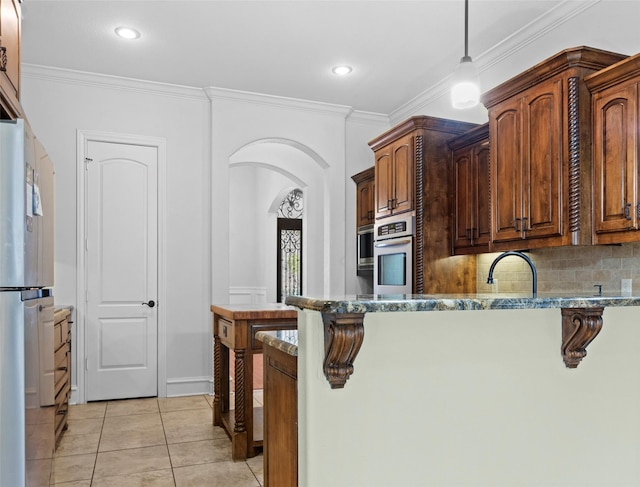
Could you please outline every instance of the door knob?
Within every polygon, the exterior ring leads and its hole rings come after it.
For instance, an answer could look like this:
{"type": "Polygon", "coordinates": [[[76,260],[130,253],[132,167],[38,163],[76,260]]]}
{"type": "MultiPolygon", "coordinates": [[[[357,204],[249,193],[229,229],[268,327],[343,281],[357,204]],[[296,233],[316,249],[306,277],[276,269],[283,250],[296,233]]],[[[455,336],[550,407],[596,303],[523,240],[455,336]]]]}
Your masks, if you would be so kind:
{"type": "Polygon", "coordinates": [[[143,302],[142,304],[151,307],[149,308],[153,308],[154,307],[156,303],[152,300],[148,301],[150,302],[143,302]]]}

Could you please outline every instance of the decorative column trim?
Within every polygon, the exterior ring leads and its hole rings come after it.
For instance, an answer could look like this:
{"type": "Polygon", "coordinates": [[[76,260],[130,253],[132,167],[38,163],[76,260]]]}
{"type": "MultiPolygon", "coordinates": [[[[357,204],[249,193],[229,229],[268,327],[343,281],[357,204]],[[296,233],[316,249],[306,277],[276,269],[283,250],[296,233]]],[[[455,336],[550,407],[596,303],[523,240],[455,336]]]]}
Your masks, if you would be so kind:
{"type": "Polygon", "coordinates": [[[416,167],[415,172],[416,176],[415,195],[415,207],[416,217],[414,263],[414,269],[416,273],[414,294],[422,294],[424,291],[424,228],[423,224],[424,220],[424,160],[423,155],[424,139],[422,135],[417,135],[415,145],[415,161],[416,167]]]}
{"type": "Polygon", "coordinates": [[[217,333],[217,322],[213,326],[216,327],[216,333],[214,333],[214,378],[213,423],[216,427],[222,424],[221,413],[222,409],[221,396],[222,385],[221,374],[222,347],[220,339],[217,333]]]}
{"type": "Polygon", "coordinates": [[[364,338],[363,313],[344,314],[340,313],[322,313],[324,328],[325,356],[323,364],[324,373],[332,389],[343,388],[346,382],[354,371],[353,363],[360,349],[364,338]]]}
{"type": "Polygon", "coordinates": [[[568,115],[569,151],[569,200],[568,204],[569,220],[569,230],[572,234],[572,240],[577,243],[580,230],[580,208],[581,204],[580,157],[580,144],[579,101],[578,78],[572,76],[568,81],[568,115]]]}
{"type": "Polygon", "coordinates": [[[587,354],[586,348],[601,330],[603,324],[602,315],[604,307],[598,307],[594,308],[562,308],[562,344],[561,351],[565,365],[569,368],[576,368],[580,362],[587,354]]]}
{"type": "MultiPolygon", "coordinates": [[[[234,434],[243,433],[246,431],[245,416],[245,396],[246,392],[245,387],[245,363],[246,349],[234,349],[235,359],[235,402],[235,417],[234,434]]],[[[246,445],[244,450],[246,453],[246,445]]]]}

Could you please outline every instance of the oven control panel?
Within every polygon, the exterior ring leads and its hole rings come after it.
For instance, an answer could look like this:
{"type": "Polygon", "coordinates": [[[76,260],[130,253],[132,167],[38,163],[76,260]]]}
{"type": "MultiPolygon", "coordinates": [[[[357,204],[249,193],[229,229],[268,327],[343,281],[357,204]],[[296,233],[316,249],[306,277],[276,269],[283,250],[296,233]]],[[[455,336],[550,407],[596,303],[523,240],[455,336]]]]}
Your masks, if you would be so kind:
{"type": "Polygon", "coordinates": [[[375,227],[375,240],[384,240],[397,237],[412,236],[414,233],[414,216],[410,215],[404,216],[400,217],[395,217],[391,222],[388,218],[383,222],[377,223],[375,227]]]}

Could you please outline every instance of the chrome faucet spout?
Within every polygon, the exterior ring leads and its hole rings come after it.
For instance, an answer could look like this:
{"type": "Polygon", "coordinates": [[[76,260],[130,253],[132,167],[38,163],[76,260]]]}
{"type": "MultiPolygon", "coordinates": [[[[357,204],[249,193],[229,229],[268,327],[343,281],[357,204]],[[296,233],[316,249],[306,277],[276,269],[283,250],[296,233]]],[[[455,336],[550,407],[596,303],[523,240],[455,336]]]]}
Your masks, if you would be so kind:
{"type": "Polygon", "coordinates": [[[493,273],[496,265],[499,261],[508,256],[516,256],[521,258],[526,261],[530,268],[532,273],[532,288],[533,298],[537,297],[537,271],[535,266],[531,259],[525,254],[519,251],[508,251],[499,255],[491,264],[488,276],[487,283],[489,284],[493,284],[493,273]]]}

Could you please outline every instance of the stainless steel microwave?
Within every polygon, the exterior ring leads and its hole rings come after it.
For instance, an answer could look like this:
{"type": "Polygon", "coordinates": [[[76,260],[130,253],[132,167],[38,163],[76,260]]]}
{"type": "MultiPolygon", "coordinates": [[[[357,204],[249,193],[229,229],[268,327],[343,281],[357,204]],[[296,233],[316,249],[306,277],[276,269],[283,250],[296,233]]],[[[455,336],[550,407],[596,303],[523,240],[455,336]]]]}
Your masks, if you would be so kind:
{"type": "Polygon", "coordinates": [[[374,229],[373,225],[366,225],[358,228],[357,235],[357,274],[366,273],[370,273],[373,271],[374,257],[373,253],[374,239],[374,229]]]}

